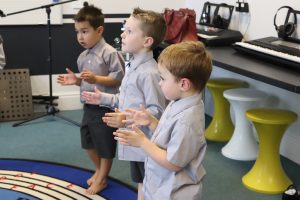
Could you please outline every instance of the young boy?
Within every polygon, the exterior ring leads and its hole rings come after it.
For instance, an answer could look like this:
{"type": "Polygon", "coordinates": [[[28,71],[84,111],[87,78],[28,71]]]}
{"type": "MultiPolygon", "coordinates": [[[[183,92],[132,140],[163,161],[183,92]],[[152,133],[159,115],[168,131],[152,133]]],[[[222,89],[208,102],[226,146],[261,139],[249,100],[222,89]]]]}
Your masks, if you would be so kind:
{"type": "MultiPolygon", "coordinates": [[[[141,104],[145,105],[147,110],[152,114],[159,118],[161,115],[165,106],[166,101],[160,88],[158,83],[160,79],[158,69],[157,63],[153,57],[152,50],[163,40],[166,29],[166,24],[162,15],[156,12],[135,8],[131,16],[127,19],[124,27],[124,31],[121,35],[122,41],[122,51],[133,55],[129,66],[126,66],[125,75],[120,88],[120,93],[117,95],[113,95],[98,91],[93,93],[87,92],[83,92],[83,98],[90,103],[104,105],[108,105],[114,108],[118,108],[116,113],[107,113],[103,119],[109,126],[120,128],[126,128],[126,124],[121,121],[126,117],[123,111],[128,108],[139,108],[140,103],[141,104]]],[[[144,165],[145,155],[144,151],[139,148],[121,145],[118,145],[118,153],[119,159],[131,161],[130,165],[131,169],[131,174],[133,181],[138,183],[138,199],[142,199],[141,192],[142,184],[144,176],[144,165]]],[[[150,136],[150,130],[146,127],[141,127],[149,138],[150,136]]]]}
{"type": "Polygon", "coordinates": [[[1,34],[0,37],[0,70],[4,68],[5,64],[6,64],[4,51],[3,48],[3,40],[1,34]]]}
{"type": "MultiPolygon", "coordinates": [[[[122,56],[111,46],[106,43],[102,35],[103,31],[104,19],[101,9],[95,7],[91,5],[87,5],[80,10],[74,18],[75,24],[75,29],[77,33],[77,39],[80,45],[87,49],[81,53],[77,61],[80,77],[77,77],[71,70],[67,69],[68,74],[58,76],[58,83],[65,85],[70,85],[75,84],[80,86],[80,91],[94,91],[94,87],[108,93],[116,93],[123,77],[124,73],[123,69],[124,63],[122,56]]],[[[107,186],[107,177],[111,168],[112,160],[115,156],[116,142],[113,141],[112,133],[115,129],[106,125],[101,119],[107,112],[112,112],[112,110],[106,107],[97,106],[89,104],[81,99],[84,104],[83,109],[84,110],[82,122],[80,130],[82,147],[87,150],[88,155],[96,167],[95,172],[91,178],[86,181],[89,186],[86,192],[91,195],[98,193],[107,186]]]]}
{"type": "Polygon", "coordinates": [[[166,98],[171,101],[159,121],[148,112],[142,106],[138,112],[131,109],[127,110],[128,119],[124,121],[127,123],[133,122],[132,126],[133,130],[117,130],[114,134],[116,140],[125,145],[130,145],[141,148],[146,152],[147,156],[145,163],[145,174],[143,192],[145,200],[158,199],[182,199],[197,200],[201,199],[202,181],[205,171],[202,165],[203,158],[206,150],[206,143],[204,135],[204,108],[200,93],[203,89],[211,73],[212,67],[211,59],[202,43],[198,42],[185,42],[177,44],[171,45],[164,50],[159,57],[159,70],[161,75],[160,86],[166,98]],[[144,133],[137,127],[142,125],[149,127],[154,133],[150,141],[144,134],[144,133]]]}

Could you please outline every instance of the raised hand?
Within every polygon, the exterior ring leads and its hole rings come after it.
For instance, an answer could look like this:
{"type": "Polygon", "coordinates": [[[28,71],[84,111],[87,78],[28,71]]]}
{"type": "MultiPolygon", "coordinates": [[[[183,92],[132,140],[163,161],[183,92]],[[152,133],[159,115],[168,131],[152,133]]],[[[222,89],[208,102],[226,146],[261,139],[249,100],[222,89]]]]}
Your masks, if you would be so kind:
{"type": "Polygon", "coordinates": [[[145,139],[147,139],[144,134],[140,129],[135,126],[131,127],[134,129],[130,130],[120,129],[117,130],[113,133],[115,137],[113,138],[116,140],[120,142],[121,144],[134,146],[137,147],[141,147],[141,146],[145,139]]]}
{"type": "Polygon", "coordinates": [[[72,71],[68,68],[66,68],[67,74],[63,74],[58,76],[57,80],[57,84],[58,83],[62,85],[73,85],[77,83],[77,79],[78,79],[74,73],[73,71],[72,71]]]}
{"type": "Polygon", "coordinates": [[[137,126],[147,126],[151,123],[152,117],[152,115],[147,111],[143,105],[140,105],[140,110],[128,109],[125,110],[126,118],[127,119],[123,121],[124,123],[131,124],[137,126]]]}
{"type": "Polygon", "coordinates": [[[83,80],[90,84],[95,84],[96,82],[96,77],[92,71],[85,69],[84,69],[81,74],[80,76],[82,79],[83,80]]]}
{"type": "Polygon", "coordinates": [[[82,99],[86,102],[84,103],[95,105],[99,105],[101,101],[101,92],[95,85],[94,92],[83,91],[81,94],[82,99]]]}
{"type": "Polygon", "coordinates": [[[121,112],[120,111],[119,109],[115,109],[115,112],[110,113],[106,113],[104,117],[102,118],[103,122],[105,122],[108,126],[116,128],[126,127],[125,126],[124,120],[126,119],[126,117],[125,113],[121,112]]]}

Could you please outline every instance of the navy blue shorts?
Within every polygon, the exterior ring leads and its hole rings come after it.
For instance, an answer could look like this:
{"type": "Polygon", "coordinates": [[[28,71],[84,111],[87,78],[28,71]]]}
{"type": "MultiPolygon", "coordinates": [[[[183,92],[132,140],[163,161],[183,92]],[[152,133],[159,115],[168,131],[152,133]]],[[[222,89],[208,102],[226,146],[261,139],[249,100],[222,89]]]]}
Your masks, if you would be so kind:
{"type": "Polygon", "coordinates": [[[144,162],[142,162],[130,161],[130,165],[131,175],[132,180],[137,183],[143,183],[144,176],[145,172],[144,166],[144,162]]]}
{"type": "Polygon", "coordinates": [[[108,126],[102,121],[102,117],[108,112],[115,112],[110,109],[105,107],[100,107],[97,105],[93,105],[85,104],[83,109],[84,109],[83,117],[81,126],[80,130],[81,134],[81,142],[82,148],[87,149],[95,149],[99,157],[104,158],[111,159],[115,157],[116,149],[116,140],[114,140],[113,132],[117,129],[108,126]]]}

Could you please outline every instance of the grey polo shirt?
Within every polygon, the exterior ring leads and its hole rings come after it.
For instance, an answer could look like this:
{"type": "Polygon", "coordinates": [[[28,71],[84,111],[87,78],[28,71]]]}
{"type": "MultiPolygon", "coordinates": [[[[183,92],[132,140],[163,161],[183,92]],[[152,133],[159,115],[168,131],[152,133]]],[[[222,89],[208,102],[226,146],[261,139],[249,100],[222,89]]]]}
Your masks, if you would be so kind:
{"type": "MultiPolygon", "coordinates": [[[[94,74],[102,76],[109,76],[114,79],[121,81],[124,75],[124,70],[123,72],[124,65],[124,61],[122,55],[115,49],[113,47],[106,43],[103,37],[93,48],[87,49],[80,54],[77,61],[78,67],[79,72],[81,72],[85,69],[92,71],[94,74]]],[[[96,85],[99,90],[103,92],[112,93],[117,93],[119,86],[113,87],[109,87],[98,84],[90,84],[82,80],[80,87],[80,95],[82,91],[94,91],[94,86],[96,85]]]]}
{"type": "Polygon", "coordinates": [[[3,69],[6,64],[5,56],[3,48],[3,40],[1,34],[0,36],[0,70],[3,69]]]}
{"type": "MultiPolygon", "coordinates": [[[[120,88],[119,89],[120,91],[118,95],[104,94],[102,92],[101,101],[101,105],[108,105],[113,108],[117,107],[122,111],[129,108],[139,109],[140,104],[143,104],[150,113],[154,115],[159,119],[165,107],[166,101],[164,96],[159,85],[160,77],[159,75],[157,62],[154,60],[152,51],[134,57],[130,62],[130,67],[127,69],[120,88]]],[[[144,162],[146,154],[142,149],[134,147],[118,144],[118,153],[119,159],[123,160],[138,161],[144,162]]],[[[147,127],[140,127],[149,139],[152,134],[147,127]]]]}
{"type": "Polygon", "coordinates": [[[206,150],[207,145],[204,135],[205,126],[204,109],[203,103],[201,99],[201,95],[196,95],[175,101],[170,102],[170,103],[163,114],[155,131],[151,139],[151,141],[163,149],[167,149],[167,160],[175,165],[182,167],[182,170],[177,172],[171,171],[163,167],[149,157],[146,158],[145,163],[145,174],[143,192],[146,200],[158,199],[199,200],[201,196],[202,186],[202,180],[205,174],[205,172],[202,163],[206,150]]]}

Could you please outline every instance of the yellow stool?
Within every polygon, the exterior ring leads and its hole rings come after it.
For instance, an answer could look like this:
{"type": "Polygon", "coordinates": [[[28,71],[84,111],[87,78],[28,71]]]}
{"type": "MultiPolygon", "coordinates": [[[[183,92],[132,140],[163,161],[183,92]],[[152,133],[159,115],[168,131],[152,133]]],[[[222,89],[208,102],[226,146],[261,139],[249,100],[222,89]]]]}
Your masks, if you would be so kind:
{"type": "Polygon", "coordinates": [[[230,105],[228,101],[224,98],[223,93],[225,90],[230,89],[243,87],[247,86],[245,82],[236,79],[226,78],[217,78],[213,79],[209,79],[207,83],[207,87],[211,93],[213,98],[214,106],[214,115],[212,120],[208,127],[205,131],[205,138],[208,140],[222,142],[228,141],[231,137],[233,133],[234,128],[230,116],[230,105]]]}
{"type": "Polygon", "coordinates": [[[297,120],[297,114],[293,112],[285,110],[277,109],[272,109],[263,108],[259,109],[251,109],[246,112],[246,117],[251,121],[252,121],[257,131],[258,136],[259,140],[259,150],[257,159],[253,167],[247,174],[243,176],[242,181],[245,186],[249,189],[258,192],[270,194],[277,194],[281,193],[292,183],[285,173],[283,169],[281,164],[280,159],[279,149],[281,140],[285,131],[289,125],[297,120]]]}

